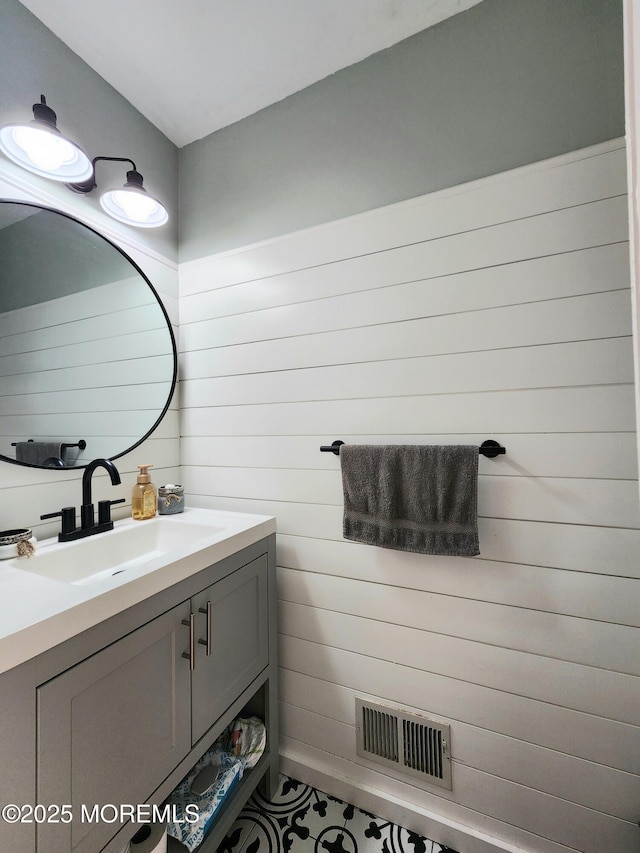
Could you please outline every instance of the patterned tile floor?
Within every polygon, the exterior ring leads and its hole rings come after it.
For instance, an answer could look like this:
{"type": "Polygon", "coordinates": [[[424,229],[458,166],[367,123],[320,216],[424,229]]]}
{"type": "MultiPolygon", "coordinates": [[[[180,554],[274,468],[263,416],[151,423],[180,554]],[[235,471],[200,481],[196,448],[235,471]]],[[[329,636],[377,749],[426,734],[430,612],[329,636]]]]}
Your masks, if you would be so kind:
{"type": "Polygon", "coordinates": [[[257,792],[248,802],[219,848],[217,853],[456,853],[451,849],[360,810],[307,785],[282,775],[278,791],[271,802],[267,802],[257,792]]]}

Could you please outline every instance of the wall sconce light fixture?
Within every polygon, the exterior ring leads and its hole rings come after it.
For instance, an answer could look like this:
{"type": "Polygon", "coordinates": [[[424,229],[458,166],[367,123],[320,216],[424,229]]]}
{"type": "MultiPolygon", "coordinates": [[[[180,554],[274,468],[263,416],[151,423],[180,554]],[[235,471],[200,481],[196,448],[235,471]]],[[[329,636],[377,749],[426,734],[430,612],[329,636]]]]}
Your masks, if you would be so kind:
{"type": "Polygon", "coordinates": [[[93,168],[88,156],[74,143],[60,133],[56,123],[56,114],[46,103],[45,97],[41,94],[41,102],[33,105],[34,120],[26,124],[11,124],[0,128],[0,150],[10,159],[27,170],[44,177],[62,182],[87,180],[91,175],[93,168]]]}
{"type": "Polygon", "coordinates": [[[159,227],[168,221],[168,213],[162,204],[145,190],[143,186],[143,177],[137,170],[135,163],[128,158],[99,156],[92,159],[93,168],[91,177],[87,180],[79,182],[70,182],[66,184],[73,191],[79,193],[89,193],[96,187],[95,178],[95,164],[99,161],[127,162],[131,164],[132,170],[127,171],[126,176],[127,180],[123,187],[109,190],[102,194],[100,198],[100,203],[105,212],[113,218],[124,223],[141,227],[159,227]]]}
{"type": "Polygon", "coordinates": [[[144,189],[142,176],[137,170],[135,163],[128,158],[99,156],[91,161],[82,149],[69,139],[63,136],[57,128],[55,112],[47,105],[45,97],[41,94],[41,101],[33,106],[34,120],[26,124],[11,124],[0,128],[0,150],[11,160],[27,170],[46,178],[64,183],[69,189],[79,193],[90,193],[95,187],[95,163],[101,160],[130,163],[133,169],[127,172],[127,180],[123,187],[105,192],[100,199],[101,206],[107,214],[121,222],[138,227],[158,227],[168,222],[168,213],[162,204],[144,189]]]}

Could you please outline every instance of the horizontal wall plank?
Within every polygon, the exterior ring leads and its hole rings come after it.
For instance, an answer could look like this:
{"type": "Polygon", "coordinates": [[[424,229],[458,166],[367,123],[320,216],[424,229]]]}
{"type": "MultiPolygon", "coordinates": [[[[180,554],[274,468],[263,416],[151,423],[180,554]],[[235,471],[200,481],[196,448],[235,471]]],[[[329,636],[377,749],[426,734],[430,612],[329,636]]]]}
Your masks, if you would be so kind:
{"type": "Polygon", "coordinates": [[[183,414],[183,432],[196,436],[219,435],[284,435],[369,433],[372,437],[378,434],[421,432],[426,424],[435,432],[483,432],[489,435],[516,432],[577,432],[589,425],[589,432],[631,432],[635,422],[633,385],[623,386],[611,386],[488,392],[480,394],[444,395],[429,397],[396,397],[392,407],[383,399],[368,399],[219,407],[187,408],[183,414]]]}
{"type": "MultiPolygon", "coordinates": [[[[637,555],[640,551],[640,533],[636,530],[561,524],[503,519],[481,519],[478,524],[481,556],[469,559],[470,566],[480,559],[520,565],[547,567],[619,577],[640,578],[637,555]]],[[[344,542],[342,534],[342,508],[338,506],[303,504],[281,501],[259,500],[248,497],[238,499],[225,496],[202,495],[193,493],[189,490],[187,494],[191,505],[271,515],[277,517],[279,533],[344,542]]],[[[434,557],[424,557],[428,562],[434,557]]]]}
{"type": "MultiPolygon", "coordinates": [[[[493,436],[506,446],[507,454],[494,460],[479,456],[479,474],[495,474],[498,463],[500,476],[518,476],[637,480],[636,442],[634,433],[616,433],[615,441],[604,440],[599,433],[529,434],[493,436]]],[[[185,466],[283,468],[340,470],[340,458],[331,453],[319,453],[319,447],[339,438],[350,444],[480,444],[488,436],[481,434],[422,434],[368,435],[262,436],[225,436],[223,441],[213,441],[207,437],[184,436],[182,444],[182,458],[185,466]]]]}
{"type": "Polygon", "coordinates": [[[554,658],[558,655],[558,638],[562,638],[562,660],[636,676],[640,676],[640,657],[637,652],[640,641],[640,629],[534,610],[397,587],[389,595],[389,585],[282,568],[278,572],[279,601],[373,620],[378,625],[391,624],[474,641],[499,647],[554,658]]]}
{"type": "Polygon", "coordinates": [[[504,690],[632,725],[638,723],[636,703],[640,682],[637,677],[509,649],[416,629],[287,602],[280,602],[281,633],[327,646],[332,646],[417,668],[504,690]]]}
{"type": "MultiPolygon", "coordinates": [[[[91,341],[77,344],[71,344],[46,350],[39,350],[28,353],[28,357],[22,354],[3,356],[0,360],[0,377],[20,373],[27,373],[73,367],[77,365],[101,365],[104,358],[103,342],[99,345],[91,341]]],[[[124,361],[137,358],[143,351],[147,356],[166,354],[168,338],[166,329],[140,332],[139,335],[131,335],[118,339],[118,361],[124,361]]]]}
{"type": "Polygon", "coordinates": [[[430,557],[427,561],[423,555],[400,552],[389,549],[373,549],[369,546],[349,541],[330,541],[280,533],[278,540],[278,565],[285,568],[365,581],[478,601],[484,601],[619,624],[640,627],[640,585],[636,579],[624,578],[486,560],[449,557],[430,557]]]}
{"type": "MultiPolygon", "coordinates": [[[[637,805],[640,798],[640,776],[623,772],[546,748],[459,721],[450,721],[452,726],[450,749],[453,760],[510,781],[530,787],[627,821],[633,822],[637,815],[637,805]]],[[[347,688],[284,669],[281,675],[281,702],[290,707],[289,713],[295,713],[295,709],[312,712],[355,728],[356,724],[355,697],[428,716],[433,713],[428,709],[416,709],[373,694],[347,688]]]]}
{"type": "Polygon", "coordinates": [[[482,814],[494,814],[507,822],[509,815],[520,825],[542,837],[570,845],[578,845],[578,849],[587,853],[599,853],[609,845],[614,845],[618,853],[631,853],[637,845],[638,824],[605,816],[600,813],[577,806],[569,807],[565,801],[553,796],[533,792],[523,786],[507,783],[499,784],[493,776],[488,777],[482,772],[458,764],[457,771],[459,783],[469,791],[469,805],[482,814]]]}
{"type": "MultiPolygon", "coordinates": [[[[201,312],[199,322],[182,325],[181,348],[187,351],[320,334],[356,329],[369,329],[369,335],[379,334],[381,325],[385,332],[392,332],[391,326],[401,323],[408,333],[427,333],[435,339],[422,342],[427,354],[451,351],[459,335],[466,351],[522,344],[526,342],[509,335],[509,326],[520,327],[530,340],[539,343],[630,334],[630,295],[628,285],[602,292],[550,298],[543,301],[538,292],[534,298],[517,300],[511,293],[494,308],[489,300],[484,300],[482,289],[472,288],[474,299],[455,303],[447,278],[437,284],[421,282],[419,288],[424,307],[414,306],[415,296],[394,293],[395,287],[384,290],[390,304],[382,303],[375,314],[355,306],[343,306],[343,300],[327,298],[300,306],[294,311],[287,306],[269,311],[205,320],[206,314],[201,312]],[[440,291],[446,295],[449,306],[439,304],[440,291]],[[399,305],[407,304],[403,312],[392,308],[399,305]]],[[[361,349],[352,344],[347,346],[345,360],[361,349]]],[[[369,293],[362,293],[357,296],[366,306],[369,293]]],[[[356,340],[365,342],[366,334],[362,331],[356,340]]]]}
{"type": "MultiPolygon", "coordinates": [[[[479,476],[478,481],[478,515],[484,518],[489,517],[617,527],[640,528],[640,511],[637,485],[633,481],[550,478],[523,478],[492,476],[479,476]]],[[[343,505],[342,483],[340,473],[334,470],[326,471],[265,468],[215,468],[198,466],[187,472],[192,491],[205,494],[215,491],[221,495],[240,498],[249,495],[258,499],[343,505]]]]}
{"type": "Polygon", "coordinates": [[[562,205],[571,206],[626,193],[626,178],[624,142],[607,143],[607,150],[593,149],[575,153],[566,158],[558,158],[400,203],[303,231],[255,246],[184,264],[181,268],[180,284],[182,296],[248,280],[280,275],[289,271],[331,262],[396,246],[444,236],[449,234],[555,210],[562,205]]]}
{"type": "Polygon", "coordinates": [[[384,277],[379,270],[365,279],[326,275],[323,269],[297,271],[272,281],[257,281],[219,289],[210,290],[181,299],[181,325],[186,325],[220,317],[242,328],[243,318],[234,316],[256,312],[265,317],[265,328],[272,329],[289,315],[292,321],[286,331],[290,336],[292,323],[313,323],[313,316],[317,313],[316,325],[307,326],[308,331],[317,331],[326,327],[335,329],[393,321],[411,320],[417,317],[501,307],[507,305],[557,299],[626,288],[629,282],[629,255],[627,242],[620,242],[563,253],[437,277],[421,267],[415,271],[416,281],[400,282],[391,270],[384,277]]]}
{"type": "Polygon", "coordinates": [[[370,693],[393,705],[416,707],[437,717],[462,722],[552,750],[637,775],[639,728],[508,692],[460,680],[450,676],[407,667],[396,661],[392,662],[332,647],[320,649],[315,643],[284,635],[281,639],[283,698],[287,700],[287,679],[294,676],[316,680],[328,690],[333,684],[362,693],[370,693]]]}
{"type": "Polygon", "coordinates": [[[124,310],[114,311],[112,307],[108,313],[87,317],[73,322],[63,318],[56,320],[49,313],[50,302],[30,309],[32,313],[44,314],[46,319],[39,319],[32,329],[19,333],[14,329],[12,334],[0,338],[0,354],[4,356],[17,353],[28,353],[39,350],[51,349],[76,343],[104,340],[115,340],[113,346],[117,346],[118,338],[152,330],[164,330],[166,336],[166,323],[158,306],[149,304],[124,310]]]}
{"type": "Polygon", "coordinates": [[[539,523],[528,521],[486,519],[479,522],[482,553],[485,559],[516,563],[522,563],[636,578],[640,577],[640,568],[637,557],[640,547],[640,536],[637,530],[539,523]]]}
{"type": "Polygon", "coordinates": [[[290,533],[294,535],[303,531],[312,536],[310,530],[315,528],[316,534],[324,538],[325,534],[334,535],[336,524],[340,531],[340,538],[342,542],[341,510],[334,506],[311,505],[288,502],[280,502],[259,500],[248,497],[239,499],[210,494],[205,495],[194,493],[188,485],[185,489],[185,500],[190,506],[266,515],[277,518],[278,533],[290,533]]]}
{"type": "MultiPolygon", "coordinates": [[[[591,308],[577,320],[574,299],[540,303],[526,310],[520,306],[388,324],[382,327],[364,327],[263,341],[201,351],[184,351],[181,356],[182,375],[189,380],[219,376],[239,376],[243,374],[263,374],[271,371],[326,367],[335,364],[357,364],[370,361],[376,364],[390,359],[414,359],[418,357],[497,350],[503,360],[519,347],[630,335],[629,291],[575,298],[591,308]],[[566,321],[564,325],[557,323],[562,315],[566,321]]],[[[210,336],[209,345],[215,345],[215,336],[210,336]]],[[[406,364],[411,371],[411,361],[406,364]]]]}
{"type": "MultiPolygon", "coordinates": [[[[127,418],[123,417],[122,411],[93,412],[89,411],[82,412],[82,420],[84,433],[83,438],[96,440],[100,437],[107,436],[125,437],[129,440],[139,440],[151,427],[158,416],[159,412],[137,411],[127,411],[127,418]]],[[[76,434],[77,413],[53,413],[47,416],[48,440],[56,440],[54,436],[72,436],[76,434]]],[[[17,435],[23,438],[27,437],[19,416],[0,416],[0,435],[17,435]]],[[[36,438],[36,436],[29,434],[28,438],[36,438]]]]}
{"type": "MultiPolygon", "coordinates": [[[[119,412],[133,410],[151,411],[157,417],[166,403],[171,387],[171,382],[167,378],[167,371],[161,368],[171,367],[171,358],[164,358],[160,364],[150,365],[150,373],[147,383],[141,382],[137,384],[96,387],[92,386],[26,394],[3,395],[0,399],[0,413],[3,417],[12,418],[23,416],[32,416],[32,423],[40,420],[47,426],[50,416],[80,412],[119,412]],[[143,391],[141,385],[145,386],[143,391]]],[[[132,370],[133,378],[142,379],[142,369],[132,370]]]]}
{"type": "Polygon", "coordinates": [[[75,327],[77,323],[90,322],[97,317],[122,312],[124,321],[129,311],[139,314],[140,307],[157,305],[157,301],[149,288],[139,286],[139,278],[132,277],[78,292],[67,296],[54,298],[46,301],[46,310],[42,310],[45,303],[27,306],[0,314],[0,334],[2,338],[22,335],[31,330],[66,324],[75,327]]]}
{"type": "MultiPolygon", "coordinates": [[[[114,385],[114,374],[121,378],[127,377],[127,385],[152,385],[158,382],[165,387],[164,403],[170,389],[173,372],[173,357],[169,353],[162,355],[136,358],[128,361],[114,361],[107,360],[95,365],[84,365],[57,370],[44,370],[28,374],[28,380],[21,374],[1,377],[3,390],[2,403],[9,396],[20,396],[25,398],[49,394],[51,399],[60,392],[78,390],[82,392],[98,388],[108,389],[114,385]]],[[[35,404],[42,411],[42,406],[37,400],[35,404]]],[[[144,400],[149,400],[145,393],[144,400]]],[[[6,404],[1,407],[6,410],[6,404]]]]}
{"type": "Polygon", "coordinates": [[[479,477],[478,490],[478,512],[482,517],[507,518],[535,521],[544,521],[572,524],[629,528],[640,528],[640,510],[637,485],[634,481],[574,480],[559,478],[506,478],[494,476],[479,477]]]}
{"type": "Polygon", "coordinates": [[[192,380],[184,389],[183,404],[186,408],[210,405],[212,400],[218,405],[233,405],[288,402],[384,397],[389,398],[415,395],[456,394],[508,390],[622,383],[633,383],[632,338],[626,337],[612,339],[510,349],[506,358],[504,351],[475,352],[470,364],[468,353],[352,364],[240,376],[192,380]]]}
{"type": "Polygon", "coordinates": [[[448,275],[489,266],[511,263],[533,258],[625,241],[628,237],[626,194],[548,213],[448,235],[442,238],[406,245],[372,254],[349,258],[340,262],[336,275],[363,281],[380,276],[387,282],[411,281],[424,276],[425,269],[430,276],[448,275]]]}

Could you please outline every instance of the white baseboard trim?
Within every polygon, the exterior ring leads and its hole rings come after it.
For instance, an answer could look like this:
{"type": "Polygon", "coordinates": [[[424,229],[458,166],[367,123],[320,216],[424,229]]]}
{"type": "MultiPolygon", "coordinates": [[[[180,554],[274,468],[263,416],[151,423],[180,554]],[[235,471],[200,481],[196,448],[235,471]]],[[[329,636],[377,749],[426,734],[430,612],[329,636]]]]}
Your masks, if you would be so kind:
{"type": "Polygon", "coordinates": [[[280,753],[280,768],[282,773],[386,820],[462,853],[530,853],[525,848],[510,845],[470,827],[457,823],[395,796],[337,773],[335,767],[323,767],[318,762],[312,763],[306,755],[304,762],[286,749],[280,753]]]}

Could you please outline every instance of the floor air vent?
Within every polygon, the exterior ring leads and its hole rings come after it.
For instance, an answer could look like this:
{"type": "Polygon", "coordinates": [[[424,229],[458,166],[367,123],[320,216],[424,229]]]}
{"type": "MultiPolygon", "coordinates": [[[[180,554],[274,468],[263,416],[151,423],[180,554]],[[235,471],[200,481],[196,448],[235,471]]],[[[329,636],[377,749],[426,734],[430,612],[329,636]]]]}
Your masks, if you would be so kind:
{"type": "Polygon", "coordinates": [[[408,713],[382,705],[372,703],[356,698],[357,742],[357,754],[367,759],[393,768],[397,771],[417,776],[427,782],[451,789],[450,726],[420,715],[408,713]]]}

